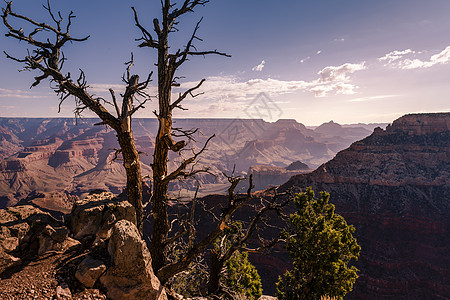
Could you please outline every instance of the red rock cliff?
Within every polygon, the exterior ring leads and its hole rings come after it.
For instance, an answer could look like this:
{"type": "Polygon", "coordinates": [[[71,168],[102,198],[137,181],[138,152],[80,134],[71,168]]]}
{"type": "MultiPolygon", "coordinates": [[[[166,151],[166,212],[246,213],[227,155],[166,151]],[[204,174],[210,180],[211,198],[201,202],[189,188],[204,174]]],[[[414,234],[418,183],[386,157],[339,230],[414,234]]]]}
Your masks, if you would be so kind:
{"type": "Polygon", "coordinates": [[[385,130],[377,128],[372,135],[354,144],[337,154],[334,159],[324,164],[312,173],[293,177],[283,188],[294,186],[301,188],[312,186],[316,191],[325,190],[330,192],[332,201],[336,204],[337,212],[343,215],[349,223],[355,225],[358,241],[362,247],[361,256],[357,266],[360,270],[360,276],[354,289],[345,299],[450,299],[450,112],[437,114],[414,114],[401,117],[385,130]]]}

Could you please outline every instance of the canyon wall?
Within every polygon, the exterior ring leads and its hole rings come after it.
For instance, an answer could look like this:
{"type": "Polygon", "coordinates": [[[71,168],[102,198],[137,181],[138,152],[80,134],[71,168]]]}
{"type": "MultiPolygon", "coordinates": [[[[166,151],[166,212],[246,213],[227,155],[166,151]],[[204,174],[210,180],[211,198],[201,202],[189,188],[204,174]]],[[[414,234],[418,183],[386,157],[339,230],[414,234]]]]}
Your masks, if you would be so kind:
{"type": "Polygon", "coordinates": [[[311,185],[316,192],[326,189],[331,195],[331,200],[336,206],[336,211],[344,216],[347,222],[355,226],[358,242],[362,247],[360,260],[356,264],[361,272],[353,291],[345,299],[450,299],[450,112],[437,114],[412,114],[399,118],[384,130],[379,128],[370,136],[353,144],[348,148],[338,153],[336,157],[309,174],[295,176],[282,186],[283,189],[295,186],[298,190],[311,185]]]}
{"type": "MultiPolygon", "coordinates": [[[[120,159],[115,161],[115,149],[119,148],[114,131],[104,126],[94,126],[96,119],[85,119],[77,120],[70,118],[47,119],[43,118],[0,118],[0,208],[26,198],[30,192],[68,192],[82,197],[92,189],[102,189],[119,194],[125,185],[125,173],[120,159]]],[[[198,181],[202,183],[201,195],[213,192],[225,192],[228,187],[228,182],[221,172],[231,173],[234,169],[236,174],[245,175],[253,165],[284,168],[294,161],[300,160],[314,167],[332,158],[338,150],[344,149],[349,143],[370,133],[362,127],[354,127],[351,131],[344,129],[342,137],[329,138],[335,133],[324,131],[316,132],[293,120],[281,120],[271,123],[260,120],[224,119],[176,119],[173,126],[187,130],[199,128],[196,138],[197,143],[190,143],[183,153],[171,153],[169,161],[169,171],[175,169],[182,160],[192,155],[191,149],[199,151],[208,137],[216,135],[210,142],[197,167],[208,167],[215,176],[209,174],[199,175],[198,181]]],[[[154,147],[153,143],[158,124],[157,119],[133,119],[133,131],[138,149],[141,153],[142,173],[151,177],[154,147]]],[[[173,192],[195,190],[196,182],[187,180],[170,186],[173,192]]],[[[287,180],[289,176],[285,174],[282,179],[272,174],[259,176],[266,184],[279,184],[287,180]]],[[[339,129],[340,125],[333,125],[339,129]]]]}

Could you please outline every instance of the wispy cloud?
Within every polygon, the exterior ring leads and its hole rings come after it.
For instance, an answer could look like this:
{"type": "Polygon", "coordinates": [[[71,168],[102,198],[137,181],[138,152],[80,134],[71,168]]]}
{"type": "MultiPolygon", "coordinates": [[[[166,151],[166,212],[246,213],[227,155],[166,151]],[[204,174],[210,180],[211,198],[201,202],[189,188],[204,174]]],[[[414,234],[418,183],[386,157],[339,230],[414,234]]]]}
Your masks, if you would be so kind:
{"type": "Polygon", "coordinates": [[[436,65],[446,64],[450,62],[450,46],[447,46],[444,50],[437,54],[433,55],[428,59],[424,60],[414,57],[421,53],[409,49],[401,51],[393,51],[380,58],[379,57],[379,61],[387,61],[386,65],[394,68],[403,69],[411,69],[428,68],[432,67],[436,65]],[[406,55],[413,56],[412,58],[405,58],[406,55]]]}
{"type": "Polygon", "coordinates": [[[314,92],[315,97],[324,97],[328,95],[330,93],[334,91],[336,95],[337,94],[347,95],[356,94],[355,89],[359,88],[358,87],[354,85],[349,83],[339,82],[329,82],[329,83],[317,85],[309,89],[310,91],[314,92]]]}
{"type": "MultiPolygon", "coordinates": [[[[264,92],[272,96],[274,96],[301,91],[308,91],[313,93],[317,97],[324,97],[331,93],[338,94],[353,94],[358,87],[350,82],[350,74],[362,70],[366,69],[364,61],[358,64],[347,63],[340,66],[328,66],[318,72],[319,78],[311,81],[305,81],[301,80],[295,81],[291,81],[268,78],[269,79],[252,79],[245,81],[241,81],[237,76],[220,76],[207,78],[206,82],[202,85],[201,90],[205,94],[198,97],[197,100],[207,99],[211,99],[227,101],[247,101],[259,93],[264,92]]],[[[194,86],[196,82],[187,82],[182,84],[181,88],[184,89],[194,86]]]]}
{"type": "Polygon", "coordinates": [[[253,71],[261,72],[262,71],[264,67],[266,62],[264,61],[266,60],[262,60],[262,62],[258,65],[252,68],[252,72],[253,71]]]}
{"type": "Polygon", "coordinates": [[[355,98],[347,100],[347,102],[365,102],[375,100],[386,99],[395,98],[393,97],[398,97],[401,95],[389,94],[387,95],[382,95],[363,97],[355,98]]]}
{"type": "Polygon", "coordinates": [[[358,64],[346,63],[342,65],[338,66],[330,66],[326,67],[318,73],[322,82],[341,81],[345,81],[349,80],[349,74],[351,74],[357,71],[363,70],[367,68],[365,65],[365,62],[362,62],[358,64]]]}
{"type": "Polygon", "coordinates": [[[398,50],[393,51],[386,54],[385,56],[378,58],[378,60],[382,62],[384,61],[388,63],[391,63],[400,59],[404,57],[405,55],[409,54],[413,54],[416,52],[410,49],[407,49],[402,51],[398,50]]]}
{"type": "Polygon", "coordinates": [[[50,98],[48,97],[52,95],[46,94],[42,94],[31,91],[23,90],[16,90],[0,88],[0,98],[19,98],[24,99],[45,98],[50,98]]]}

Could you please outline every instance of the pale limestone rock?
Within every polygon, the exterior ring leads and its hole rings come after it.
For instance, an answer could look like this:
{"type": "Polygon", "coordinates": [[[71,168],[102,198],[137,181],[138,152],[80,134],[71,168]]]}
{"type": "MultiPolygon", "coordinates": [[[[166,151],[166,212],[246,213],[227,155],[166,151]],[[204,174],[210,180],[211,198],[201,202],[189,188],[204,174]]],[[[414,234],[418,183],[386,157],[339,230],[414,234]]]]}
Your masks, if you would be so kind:
{"type": "Polygon", "coordinates": [[[108,297],[114,300],[117,299],[123,300],[146,299],[165,300],[167,297],[165,290],[152,270],[150,253],[144,241],[142,240],[136,227],[132,222],[125,220],[120,220],[114,225],[111,237],[108,244],[108,251],[112,259],[112,266],[100,277],[100,281],[107,290],[108,297]]]}
{"type": "Polygon", "coordinates": [[[51,251],[61,252],[61,253],[79,246],[82,244],[78,241],[69,237],[68,236],[68,232],[67,228],[63,227],[54,227],[47,225],[38,236],[39,240],[39,245],[38,254],[41,255],[51,251]]]}
{"type": "Polygon", "coordinates": [[[113,197],[112,193],[105,193],[91,195],[84,199],[76,202],[73,207],[70,217],[70,225],[75,238],[80,239],[87,236],[97,236],[97,239],[105,239],[109,238],[113,224],[117,221],[124,219],[136,224],[136,217],[134,209],[130,203],[113,197]]]}
{"type": "Polygon", "coordinates": [[[19,223],[8,227],[11,232],[12,235],[17,237],[19,240],[20,241],[24,238],[29,231],[30,230],[30,226],[27,223],[23,222],[24,223],[19,223]]]}
{"type": "Polygon", "coordinates": [[[105,264],[102,261],[94,259],[90,256],[87,256],[80,264],[77,269],[75,276],[82,284],[88,288],[92,288],[100,276],[105,272],[106,268],[105,264]]]}
{"type": "Polygon", "coordinates": [[[1,209],[0,212],[0,224],[4,224],[16,221],[17,219],[17,217],[13,215],[14,214],[7,212],[9,211],[5,209],[1,209]]]}
{"type": "Polygon", "coordinates": [[[18,248],[19,244],[19,239],[16,237],[8,237],[1,242],[1,246],[4,248],[5,252],[9,253],[14,251],[18,248]]]}
{"type": "Polygon", "coordinates": [[[0,274],[5,269],[12,266],[17,265],[21,263],[21,259],[13,256],[7,253],[0,247],[0,274]]]}
{"type": "Polygon", "coordinates": [[[70,290],[67,284],[63,282],[62,284],[57,286],[56,291],[56,299],[61,300],[63,300],[72,299],[72,295],[70,290]]]}
{"type": "Polygon", "coordinates": [[[28,223],[55,224],[57,221],[48,213],[44,212],[38,208],[30,205],[21,205],[19,206],[9,207],[5,210],[14,216],[18,220],[25,221],[28,223]]]}
{"type": "Polygon", "coordinates": [[[39,238],[39,244],[38,255],[42,255],[49,252],[57,252],[62,253],[75,248],[80,247],[81,247],[81,243],[78,241],[74,239],[69,237],[67,238],[62,242],[58,242],[46,236],[40,235],[39,238]]]}

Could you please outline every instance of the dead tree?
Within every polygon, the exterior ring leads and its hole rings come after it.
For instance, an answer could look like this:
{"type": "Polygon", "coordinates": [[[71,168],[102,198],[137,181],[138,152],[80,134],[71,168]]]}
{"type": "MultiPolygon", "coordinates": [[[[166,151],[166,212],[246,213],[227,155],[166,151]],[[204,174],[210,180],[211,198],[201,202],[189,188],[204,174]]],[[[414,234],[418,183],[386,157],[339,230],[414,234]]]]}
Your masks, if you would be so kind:
{"type": "Polygon", "coordinates": [[[159,127],[155,143],[155,148],[152,167],[153,173],[153,193],[151,202],[153,230],[150,247],[153,267],[159,278],[164,282],[179,271],[179,266],[167,266],[167,244],[174,240],[169,237],[170,225],[167,211],[168,199],[168,188],[171,181],[192,176],[205,170],[187,170],[188,166],[196,161],[198,157],[206,148],[209,139],[201,150],[185,160],[173,172],[168,173],[167,163],[169,151],[179,152],[185,147],[186,142],[182,140],[176,142],[173,138],[173,109],[185,109],[180,105],[188,96],[195,97],[194,92],[205,82],[204,78],[195,86],[179,94],[178,98],[172,100],[172,86],[178,86],[176,73],[180,66],[187,61],[190,56],[202,56],[213,54],[224,56],[230,56],[217,50],[209,51],[197,51],[194,45],[194,41],[199,40],[197,33],[201,20],[196,25],[184,48],[169,54],[169,35],[177,30],[178,19],[183,15],[193,11],[196,7],[205,5],[210,0],[185,0],[178,6],[170,0],[161,0],[162,12],[162,18],[153,20],[153,32],[149,31],[142,25],[134,8],[134,16],[136,25],[142,33],[140,47],[149,47],[157,50],[158,58],[157,66],[158,72],[158,97],[159,111],[154,112],[159,122],[159,127]]]}
{"type": "MultiPolygon", "coordinates": [[[[216,223],[214,229],[201,240],[195,240],[194,216],[195,200],[186,231],[172,232],[168,215],[168,188],[171,181],[191,177],[207,169],[195,169],[195,163],[200,155],[206,150],[208,143],[214,136],[208,138],[204,146],[189,157],[184,159],[176,169],[169,173],[167,166],[169,151],[181,152],[187,143],[182,140],[176,142],[173,138],[179,136],[175,131],[190,139],[195,131],[184,131],[173,127],[173,109],[185,109],[180,105],[188,97],[195,97],[194,92],[201,87],[205,80],[201,80],[197,85],[180,94],[174,101],[171,97],[173,86],[178,86],[176,72],[180,66],[187,61],[190,56],[202,56],[210,54],[230,56],[217,50],[209,51],[198,51],[193,44],[195,40],[201,40],[196,36],[200,23],[198,22],[184,48],[170,54],[168,36],[175,31],[179,17],[209,2],[208,0],[185,0],[178,7],[169,0],[162,0],[162,20],[153,19],[153,35],[141,25],[137,13],[133,7],[135,23],[142,33],[140,47],[148,47],[156,49],[158,54],[158,97],[159,111],[154,112],[159,121],[159,127],[156,139],[153,165],[153,193],[151,203],[153,229],[150,246],[154,271],[163,284],[176,274],[187,269],[190,263],[215,242],[229,225],[235,212],[251,199],[252,180],[245,196],[236,197],[235,190],[240,180],[233,176],[229,177],[230,186],[228,203],[215,218],[216,223]],[[167,250],[169,245],[176,242],[188,233],[188,249],[177,261],[169,261],[167,250]]],[[[136,209],[139,229],[142,233],[143,210],[142,205],[142,178],[139,154],[136,148],[131,126],[131,120],[134,113],[143,107],[150,97],[145,91],[150,81],[151,74],[141,83],[138,75],[132,75],[133,57],[128,64],[123,80],[126,84],[125,92],[121,94],[122,102],[120,107],[114,91],[110,88],[111,102],[89,93],[85,73],[81,71],[78,79],[73,79],[70,73],[63,73],[62,69],[66,59],[61,48],[68,43],[85,41],[90,37],[72,38],[69,31],[74,17],[72,11],[65,21],[60,13],[54,14],[48,2],[46,8],[54,24],[42,23],[12,11],[12,2],[7,2],[2,14],[3,22],[8,30],[7,36],[24,42],[32,47],[24,58],[19,58],[6,54],[8,58],[25,65],[24,69],[40,72],[32,86],[37,86],[43,79],[48,79],[54,84],[53,88],[60,98],[60,105],[70,96],[74,96],[76,106],[75,113],[78,117],[85,109],[92,110],[101,120],[100,124],[107,125],[116,131],[127,176],[127,189],[129,200],[136,209]],[[25,33],[21,27],[15,27],[8,21],[9,16],[34,27],[31,32],[25,33]],[[113,107],[115,115],[106,108],[106,103],[113,107]]]]}
{"type": "Polygon", "coordinates": [[[80,70],[78,79],[73,79],[70,73],[63,73],[62,69],[66,58],[62,50],[63,46],[76,42],[81,42],[86,40],[90,37],[76,38],[70,36],[70,28],[75,15],[71,11],[65,21],[60,12],[55,14],[51,8],[48,0],[45,7],[54,25],[38,22],[26,16],[17,13],[12,10],[12,2],[7,2],[2,15],[3,22],[9,32],[5,36],[25,42],[30,48],[25,58],[18,58],[5,52],[8,58],[20,63],[24,64],[24,70],[35,71],[39,73],[31,87],[37,86],[43,79],[49,79],[54,85],[54,89],[60,99],[59,107],[70,96],[75,97],[75,114],[78,118],[85,109],[92,110],[102,121],[96,125],[107,125],[116,131],[118,141],[123,158],[123,164],[126,170],[128,199],[136,210],[138,226],[142,234],[143,209],[142,204],[142,185],[141,166],[131,127],[131,119],[134,113],[141,108],[150,98],[145,91],[150,80],[151,73],[145,81],[140,81],[138,75],[131,75],[130,71],[133,64],[133,56],[127,64],[126,74],[122,77],[126,85],[125,92],[121,95],[122,101],[121,109],[112,88],[110,91],[112,103],[100,97],[96,97],[88,92],[88,87],[84,72],[80,70]],[[9,18],[14,19],[33,29],[26,33],[23,28],[13,26],[9,18]],[[116,117],[108,111],[104,104],[109,104],[114,107],[116,117]],[[137,97],[143,100],[140,103],[137,97]]]}
{"type": "Polygon", "coordinates": [[[232,256],[237,251],[243,251],[251,253],[262,253],[274,246],[282,240],[279,236],[267,241],[260,236],[260,231],[275,226],[269,224],[266,219],[266,215],[270,212],[273,212],[279,216],[281,220],[288,220],[288,216],[283,213],[283,208],[291,202],[285,196],[291,192],[277,193],[276,189],[274,190],[275,194],[268,200],[263,197],[259,198],[259,203],[253,204],[247,204],[251,200],[251,195],[238,196],[234,194],[234,189],[243,178],[230,176],[226,175],[231,184],[229,191],[228,198],[229,203],[238,201],[250,206],[256,212],[251,217],[246,226],[238,227],[234,226],[236,232],[222,234],[216,246],[210,250],[210,263],[208,285],[208,293],[212,295],[218,293],[220,289],[220,280],[225,264],[232,256]],[[247,244],[249,239],[256,235],[259,247],[253,248],[249,248],[247,244]]]}
{"type": "MultiPolygon", "coordinates": [[[[221,212],[218,216],[205,207],[206,212],[212,216],[215,222],[214,229],[210,232],[202,239],[194,243],[195,239],[195,230],[189,231],[189,246],[181,258],[174,262],[166,264],[158,271],[157,275],[161,282],[165,283],[173,276],[187,268],[192,261],[214,243],[215,240],[220,237],[229,226],[235,212],[246,204],[252,199],[251,189],[253,188],[252,177],[251,175],[249,179],[249,187],[245,195],[237,197],[235,193],[235,190],[240,181],[244,179],[243,177],[227,176],[231,186],[228,190],[229,197],[225,207],[221,207],[221,212]]],[[[183,236],[186,232],[180,234],[176,234],[170,242],[174,242],[183,236]]],[[[190,225],[194,223],[192,212],[190,218],[190,225]]]]}

